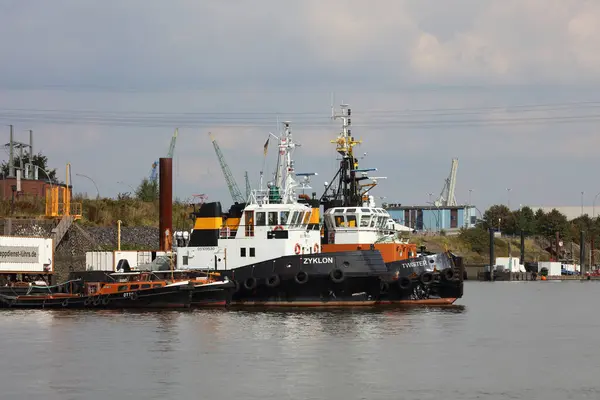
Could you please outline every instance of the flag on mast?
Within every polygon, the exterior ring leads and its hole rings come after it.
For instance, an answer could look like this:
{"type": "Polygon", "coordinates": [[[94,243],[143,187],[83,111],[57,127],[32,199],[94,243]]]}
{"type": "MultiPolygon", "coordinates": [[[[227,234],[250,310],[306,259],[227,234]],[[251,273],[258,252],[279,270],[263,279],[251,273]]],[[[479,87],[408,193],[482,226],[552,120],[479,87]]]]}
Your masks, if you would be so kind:
{"type": "Polygon", "coordinates": [[[264,145],[264,156],[268,155],[267,154],[268,147],[269,141],[270,136],[269,138],[268,136],[267,140],[264,145]]]}

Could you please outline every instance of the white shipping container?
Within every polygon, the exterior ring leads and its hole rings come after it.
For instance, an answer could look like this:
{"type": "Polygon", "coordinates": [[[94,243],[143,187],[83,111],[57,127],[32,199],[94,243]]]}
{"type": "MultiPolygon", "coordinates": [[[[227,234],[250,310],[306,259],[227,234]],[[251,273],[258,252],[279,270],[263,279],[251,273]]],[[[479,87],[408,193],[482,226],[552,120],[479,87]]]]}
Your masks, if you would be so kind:
{"type": "Polygon", "coordinates": [[[114,256],[112,251],[92,251],[90,252],[86,252],[86,269],[96,271],[114,271],[114,256]]]}
{"type": "Polygon", "coordinates": [[[142,265],[151,263],[153,260],[153,254],[156,256],[164,255],[166,253],[164,252],[140,251],[131,250],[127,251],[94,251],[86,252],[86,270],[111,271],[116,271],[119,261],[123,259],[126,259],[131,269],[136,269],[142,265]]]}
{"type": "Polygon", "coordinates": [[[559,262],[539,262],[538,265],[538,272],[541,272],[542,268],[546,268],[548,271],[548,276],[561,276],[561,263],[559,262]]]}
{"type": "Polygon", "coordinates": [[[54,252],[53,239],[49,238],[29,237],[0,236],[0,272],[5,273],[50,273],[54,272],[54,252]]]}

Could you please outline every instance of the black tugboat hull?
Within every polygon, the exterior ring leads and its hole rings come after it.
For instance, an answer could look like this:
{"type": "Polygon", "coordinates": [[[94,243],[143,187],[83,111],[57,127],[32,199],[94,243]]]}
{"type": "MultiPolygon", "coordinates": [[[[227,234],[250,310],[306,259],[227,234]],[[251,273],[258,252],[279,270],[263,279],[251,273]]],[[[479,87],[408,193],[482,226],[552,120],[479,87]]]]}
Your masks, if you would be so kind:
{"type": "Polygon", "coordinates": [[[336,252],[321,254],[286,256],[225,271],[218,271],[236,283],[236,290],[231,299],[231,306],[287,306],[329,307],[372,305],[377,304],[380,290],[380,277],[388,271],[380,252],[369,250],[346,252],[336,252]]]}
{"type": "Polygon", "coordinates": [[[440,253],[387,263],[389,274],[382,278],[381,287],[382,287],[380,299],[383,304],[440,305],[452,304],[463,295],[463,276],[462,259],[456,257],[449,253],[440,253]]]}
{"type": "Polygon", "coordinates": [[[165,287],[129,292],[102,295],[73,297],[68,297],[64,295],[45,296],[41,295],[14,296],[0,295],[0,307],[5,308],[56,309],[130,309],[137,308],[186,309],[191,306],[193,287],[187,286],[181,286],[165,287]]]}
{"type": "Polygon", "coordinates": [[[217,307],[226,306],[230,304],[233,295],[236,289],[236,284],[232,281],[225,282],[218,282],[210,283],[195,287],[193,292],[191,304],[192,307],[217,307]]]}

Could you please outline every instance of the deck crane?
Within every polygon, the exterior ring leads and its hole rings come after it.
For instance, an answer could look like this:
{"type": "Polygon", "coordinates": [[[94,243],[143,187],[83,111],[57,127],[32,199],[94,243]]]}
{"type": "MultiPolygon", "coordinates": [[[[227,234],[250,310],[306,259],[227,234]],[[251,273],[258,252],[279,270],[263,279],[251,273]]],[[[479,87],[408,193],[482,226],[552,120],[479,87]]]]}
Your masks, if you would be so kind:
{"type": "MultiPolygon", "coordinates": [[[[174,154],[175,147],[178,134],[178,128],[176,128],[174,133],[171,139],[169,150],[167,155],[166,158],[172,158],[174,154]]],[[[152,183],[157,182],[158,178],[158,167],[159,163],[158,160],[154,162],[153,162],[151,171],[149,179],[152,183]]]]}
{"type": "Polygon", "coordinates": [[[433,203],[437,207],[446,206],[444,207],[452,206],[456,206],[457,204],[455,197],[456,177],[457,176],[458,160],[457,158],[453,158],[452,160],[450,176],[446,180],[439,198],[433,203]]]}
{"type": "Polygon", "coordinates": [[[222,170],[226,180],[228,188],[232,197],[233,201],[239,203],[244,203],[246,200],[242,194],[225,160],[223,155],[217,142],[209,131],[209,136],[212,142],[218,159],[222,170]]]}

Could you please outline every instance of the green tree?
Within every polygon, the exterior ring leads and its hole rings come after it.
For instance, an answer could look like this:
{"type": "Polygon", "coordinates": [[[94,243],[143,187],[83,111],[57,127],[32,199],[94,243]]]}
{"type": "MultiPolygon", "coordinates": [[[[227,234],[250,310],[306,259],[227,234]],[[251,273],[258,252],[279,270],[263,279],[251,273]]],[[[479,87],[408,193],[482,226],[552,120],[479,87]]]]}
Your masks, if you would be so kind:
{"type": "Polygon", "coordinates": [[[553,210],[548,213],[541,216],[537,223],[538,223],[538,233],[543,236],[547,238],[553,238],[558,231],[560,236],[560,237],[564,239],[571,239],[571,224],[568,222],[567,217],[554,208],[553,210]]]}
{"type": "Polygon", "coordinates": [[[526,205],[519,210],[513,212],[515,223],[515,231],[518,232],[524,231],[527,235],[535,234],[537,231],[537,226],[535,214],[531,208],[526,205]]]}
{"type": "MultiPolygon", "coordinates": [[[[23,165],[30,163],[42,169],[49,175],[47,177],[45,172],[39,172],[39,179],[46,179],[49,177],[51,181],[56,181],[56,169],[48,169],[48,158],[41,153],[35,154],[31,160],[29,152],[24,152],[23,157],[23,165]]],[[[9,173],[9,161],[4,161],[0,166],[2,174],[7,177],[9,173]]],[[[21,162],[20,155],[15,155],[13,165],[15,168],[20,166],[21,162]]]]}
{"type": "Polygon", "coordinates": [[[493,205],[487,210],[485,212],[483,216],[484,226],[486,229],[493,228],[497,229],[499,227],[502,232],[509,233],[514,233],[514,219],[512,214],[508,207],[504,205],[493,205]]]}
{"type": "Polygon", "coordinates": [[[136,191],[136,197],[140,200],[146,202],[151,202],[156,201],[159,197],[159,187],[157,181],[151,181],[145,177],[141,182],[136,191]]]}

